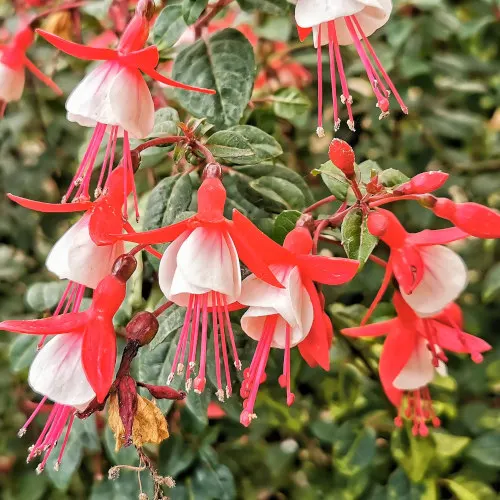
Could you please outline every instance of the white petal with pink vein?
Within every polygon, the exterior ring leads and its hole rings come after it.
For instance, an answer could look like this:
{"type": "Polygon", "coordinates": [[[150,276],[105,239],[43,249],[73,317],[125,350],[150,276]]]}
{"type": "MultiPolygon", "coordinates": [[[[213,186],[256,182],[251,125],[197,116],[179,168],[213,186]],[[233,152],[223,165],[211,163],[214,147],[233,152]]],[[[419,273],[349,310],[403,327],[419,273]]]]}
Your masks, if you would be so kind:
{"type": "Polygon", "coordinates": [[[24,90],[25,80],[25,71],[24,67],[17,69],[13,69],[3,63],[0,62],[0,100],[7,102],[15,101],[20,99],[24,90]]]}

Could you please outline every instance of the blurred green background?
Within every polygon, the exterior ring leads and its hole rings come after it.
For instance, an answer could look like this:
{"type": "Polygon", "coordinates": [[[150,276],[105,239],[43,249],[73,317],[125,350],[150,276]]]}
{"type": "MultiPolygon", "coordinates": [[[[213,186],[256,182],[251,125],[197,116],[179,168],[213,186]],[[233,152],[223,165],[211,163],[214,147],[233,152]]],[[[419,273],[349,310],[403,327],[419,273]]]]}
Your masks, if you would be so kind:
{"type": "MultiPolygon", "coordinates": [[[[430,386],[443,426],[425,439],[413,438],[409,428],[395,429],[392,420],[396,413],[384,396],[376,372],[380,341],[346,339],[337,334],[329,373],[309,368],[294,351],[292,362],[296,400],[291,408],[286,407],[284,394],[277,383],[282,356],[275,352],[257,401],[258,418],[247,431],[239,423],[240,404],[236,396],[222,406],[226,417],[207,412],[210,395],[188,398],[187,405],[168,407],[171,438],[149,452],[157,461],[160,473],[174,476],[178,486],[167,494],[173,499],[226,500],[236,498],[249,499],[432,500],[436,499],[493,500],[500,489],[500,244],[496,241],[470,239],[454,246],[470,267],[470,284],[461,299],[468,332],[484,337],[494,348],[479,366],[465,357],[450,356],[449,377],[437,380],[430,386]]],[[[358,161],[373,160],[383,169],[394,168],[409,176],[430,169],[442,169],[451,175],[441,194],[459,201],[476,201],[500,209],[500,5],[497,0],[396,0],[391,20],[370,39],[411,111],[407,118],[395,109],[388,119],[379,122],[375,101],[361,64],[352,47],[342,49],[354,102],[357,131],[352,134],[343,123],[338,135],[354,146],[358,161]]],[[[44,268],[45,257],[56,239],[76,220],[73,216],[33,213],[10,203],[3,194],[9,192],[39,200],[58,202],[66,189],[89,138],[86,130],[66,120],[63,100],[29,76],[22,101],[9,105],[0,125],[0,319],[41,316],[55,307],[62,287],[44,268]]],[[[104,415],[75,424],[61,470],[35,475],[36,464],[25,465],[26,450],[43,426],[43,415],[21,440],[16,435],[37,400],[25,381],[37,339],[0,334],[0,497],[5,500],[132,499],[139,495],[137,473],[123,470],[119,479],[109,482],[106,471],[114,464],[136,464],[135,450],[125,449],[117,454],[104,415]]],[[[315,81],[303,90],[279,90],[279,84],[258,89],[239,122],[261,128],[277,140],[285,153],[272,163],[235,167],[247,176],[225,178],[230,206],[238,206],[271,235],[275,219],[284,210],[300,210],[329,192],[310,171],[325,162],[332,126],[326,123],[327,138],[315,137],[315,81]],[[271,175],[296,185],[302,194],[290,198],[265,188],[264,178],[271,175]],[[282,95],[291,96],[292,105],[280,106],[282,95]]],[[[285,1],[237,0],[244,13],[242,18],[261,39],[255,50],[259,69],[269,64],[271,41],[287,42],[291,56],[315,74],[315,53],[310,44],[300,45],[296,39],[292,9],[285,1]]],[[[338,333],[340,328],[357,324],[381,283],[381,271],[370,262],[350,285],[327,290],[327,309],[338,333]]],[[[136,362],[137,375],[145,382],[165,383],[179,322],[171,313],[163,319],[160,345],[144,351],[136,362]]],[[[68,94],[86,72],[86,64],[58,53],[40,40],[28,53],[68,94]]],[[[119,331],[135,311],[155,305],[160,298],[152,263],[146,259],[129,288],[126,302],[115,319],[119,331]]],[[[174,163],[168,148],[148,152],[137,178],[145,225],[151,228],[152,218],[146,199],[156,183],[171,173],[174,163]]],[[[195,207],[194,189],[200,184],[197,172],[165,182],[167,195],[180,203],[170,221],[195,207]]],[[[93,1],[82,11],[80,19],[86,41],[112,25],[107,13],[111,1],[93,1]]],[[[410,202],[395,208],[409,231],[441,226],[430,212],[410,202]]],[[[170,121],[189,119],[182,96],[158,88],[154,89],[168,99],[170,121]]],[[[169,26],[155,32],[156,41],[163,39],[162,56],[166,61],[179,49],[171,47],[180,35],[169,26]]],[[[16,27],[11,1],[0,1],[0,15],[6,30],[16,27]]],[[[255,345],[238,336],[243,362],[249,361],[255,345]]],[[[376,318],[393,314],[388,302],[377,308],[376,318]]],[[[143,472],[142,486],[152,499],[151,482],[143,472]]],[[[177,150],[173,156],[187,164],[191,157],[177,150]]],[[[331,117],[330,102],[324,117],[331,117]]],[[[325,88],[330,84],[324,70],[325,88]]],[[[384,248],[376,250],[384,258],[384,248]]]]}

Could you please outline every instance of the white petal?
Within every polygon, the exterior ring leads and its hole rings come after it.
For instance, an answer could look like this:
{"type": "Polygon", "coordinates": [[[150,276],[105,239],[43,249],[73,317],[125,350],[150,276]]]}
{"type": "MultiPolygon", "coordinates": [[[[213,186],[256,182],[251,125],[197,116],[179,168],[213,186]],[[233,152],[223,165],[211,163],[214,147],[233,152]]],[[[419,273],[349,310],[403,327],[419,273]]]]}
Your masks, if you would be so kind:
{"type": "MultiPolygon", "coordinates": [[[[335,21],[338,42],[342,45],[348,45],[352,43],[352,38],[345,24],[344,17],[355,15],[365,35],[369,36],[375,31],[386,23],[389,18],[392,8],[392,0],[298,0],[295,11],[296,23],[303,28],[316,27],[321,24],[330,21],[335,21]]],[[[328,32],[326,23],[322,28],[322,44],[328,43],[328,32]]],[[[315,46],[317,38],[317,29],[314,34],[315,46]]]]}
{"type": "Polygon", "coordinates": [[[15,101],[20,99],[24,90],[25,80],[25,72],[24,67],[17,69],[13,69],[6,65],[0,62],[0,100],[7,102],[15,101]]]}
{"type": "Polygon", "coordinates": [[[276,266],[271,266],[272,271],[285,288],[281,289],[269,285],[252,275],[245,279],[242,284],[242,291],[238,302],[250,307],[241,319],[242,329],[251,337],[258,340],[262,333],[263,321],[262,317],[274,314],[279,314],[281,318],[278,322],[273,340],[273,347],[285,348],[286,322],[292,329],[291,345],[294,346],[305,338],[311,329],[313,318],[313,308],[309,295],[302,284],[299,271],[296,267],[276,266]]]}
{"type": "Polygon", "coordinates": [[[143,77],[138,70],[126,67],[117,62],[104,62],[90,72],[74,90],[67,100],[66,106],[68,120],[76,122],[83,126],[93,126],[97,123],[118,126],[123,130],[127,130],[133,138],[143,138],[151,132],[154,124],[154,107],[151,94],[143,77]]]}
{"type": "Polygon", "coordinates": [[[422,339],[418,342],[416,347],[407,363],[402,370],[394,380],[393,385],[396,389],[405,390],[415,390],[425,386],[433,380],[435,373],[435,368],[432,363],[432,355],[427,346],[426,341],[422,339]]]}
{"type": "Polygon", "coordinates": [[[113,264],[117,257],[124,253],[124,242],[118,242],[112,245],[97,246],[90,237],[88,224],[90,217],[87,213],[63,235],[55,244],[47,258],[46,264],[47,268],[61,279],[67,279],[94,289],[102,279],[110,273],[113,264]]]}
{"type": "Polygon", "coordinates": [[[238,299],[241,289],[241,277],[239,261],[234,244],[229,236],[216,229],[210,229],[199,227],[189,234],[177,252],[176,267],[172,281],[169,298],[173,301],[183,300],[182,294],[200,294],[214,291],[227,295],[228,304],[238,299]]]}
{"type": "Polygon", "coordinates": [[[83,338],[81,334],[59,334],[45,344],[34,360],[31,366],[28,380],[31,387],[38,393],[46,396],[53,401],[57,403],[74,406],[86,404],[96,396],[85,375],[81,358],[81,348],[83,338]]]}
{"type": "Polygon", "coordinates": [[[421,248],[421,254],[425,269],[422,280],[412,293],[408,295],[401,291],[404,298],[417,314],[424,317],[437,314],[445,307],[457,298],[465,288],[467,284],[467,268],[461,257],[447,247],[439,245],[435,245],[421,248]]]}

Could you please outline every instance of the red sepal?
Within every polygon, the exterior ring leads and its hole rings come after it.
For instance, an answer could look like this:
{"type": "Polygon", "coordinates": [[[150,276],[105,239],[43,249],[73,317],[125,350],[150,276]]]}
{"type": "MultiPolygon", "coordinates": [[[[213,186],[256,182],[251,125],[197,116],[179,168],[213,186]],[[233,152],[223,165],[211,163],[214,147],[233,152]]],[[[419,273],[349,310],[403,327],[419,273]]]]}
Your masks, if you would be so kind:
{"type": "Polygon", "coordinates": [[[401,288],[405,293],[410,294],[421,281],[425,271],[424,263],[418,247],[409,244],[399,249],[394,249],[391,253],[390,260],[394,274],[401,288]]]}
{"type": "Polygon", "coordinates": [[[393,319],[375,323],[363,326],[347,328],[341,330],[342,334],[352,337],[376,337],[386,335],[397,325],[398,319],[394,317],[393,319]]]}
{"type": "Polygon", "coordinates": [[[442,349],[451,351],[457,353],[471,353],[478,352],[480,353],[491,350],[492,346],[482,339],[451,327],[435,321],[432,323],[434,324],[437,337],[437,343],[442,349]]]}
{"type": "Polygon", "coordinates": [[[392,263],[390,258],[386,267],[386,268],[383,280],[381,285],[373,301],[369,307],[366,313],[361,322],[361,326],[365,325],[371,316],[376,307],[381,300],[389,285],[392,275],[392,263]]]}
{"type": "Polygon", "coordinates": [[[467,238],[470,235],[457,227],[435,230],[431,230],[427,229],[417,233],[409,234],[407,241],[411,244],[416,245],[441,245],[451,243],[451,242],[467,238]]]}
{"type": "Polygon", "coordinates": [[[38,67],[25,56],[24,59],[24,63],[27,69],[33,73],[33,75],[54,91],[58,95],[62,95],[63,91],[59,87],[54,81],[37,68],[38,67]]]}
{"type": "MultiPolygon", "coordinates": [[[[273,286],[280,288],[285,288],[277,279],[261,257],[260,247],[257,241],[249,234],[240,234],[235,225],[228,221],[227,224],[227,230],[236,248],[240,260],[260,279],[273,286]],[[248,243],[250,240],[251,244],[248,243]]],[[[254,228],[256,232],[261,232],[256,228],[254,228]]]]}
{"type": "Polygon", "coordinates": [[[157,244],[170,242],[174,240],[184,232],[189,229],[189,222],[192,218],[190,218],[175,224],[154,230],[140,233],[126,234],[117,234],[113,235],[116,239],[121,240],[144,244],[157,244]]]}
{"type": "Polygon", "coordinates": [[[331,345],[333,334],[333,329],[328,317],[325,319],[325,314],[315,287],[311,280],[303,280],[303,284],[307,291],[311,300],[313,308],[313,323],[310,331],[303,341],[298,344],[300,353],[309,366],[313,367],[318,365],[328,372],[330,366],[330,354],[329,350],[331,345]]]}
{"type": "Polygon", "coordinates": [[[349,281],[355,276],[359,266],[359,262],[357,261],[345,258],[337,258],[313,255],[297,255],[297,260],[301,273],[305,275],[313,281],[328,285],[338,285],[343,284],[349,281]]]}
{"type": "Polygon", "coordinates": [[[90,384],[96,395],[98,402],[104,402],[113,381],[114,371],[116,359],[116,340],[115,331],[112,323],[106,319],[95,318],[91,327],[86,330],[83,338],[82,349],[82,362],[85,373],[90,384]]]}
{"type": "Polygon", "coordinates": [[[18,333],[38,335],[50,335],[57,334],[76,333],[84,328],[88,320],[88,316],[86,312],[80,312],[78,313],[72,313],[40,319],[32,320],[7,320],[0,323],[0,330],[4,330],[18,333]]]}
{"type": "Polygon", "coordinates": [[[312,28],[304,28],[300,27],[298,24],[296,25],[299,38],[299,39],[301,42],[305,40],[309,35],[312,31],[312,28]]]}
{"type": "Polygon", "coordinates": [[[85,211],[89,209],[93,206],[93,202],[66,203],[62,204],[48,203],[36,201],[21,197],[8,193],[7,196],[10,200],[26,208],[37,211],[47,213],[68,213],[80,211],[85,211]]]}
{"type": "Polygon", "coordinates": [[[117,52],[111,49],[86,46],[69,41],[51,33],[41,29],[37,29],[36,32],[54,46],[67,54],[83,60],[110,60],[117,59],[117,52]]]}
{"type": "Polygon", "coordinates": [[[131,63],[135,67],[140,69],[144,71],[143,67],[144,68],[153,68],[157,66],[159,61],[159,53],[157,48],[154,44],[143,49],[132,52],[120,57],[120,61],[127,63],[131,63]]]}
{"type": "Polygon", "coordinates": [[[95,205],[90,218],[89,227],[89,233],[92,240],[96,245],[109,245],[116,242],[116,237],[110,235],[121,233],[123,226],[123,221],[121,213],[117,213],[108,206],[101,203],[95,205]]]}
{"type": "Polygon", "coordinates": [[[217,92],[215,90],[211,89],[202,88],[185,84],[171,79],[164,76],[152,68],[143,66],[139,66],[141,70],[153,79],[157,81],[173,87],[178,88],[185,90],[198,92],[208,94],[214,94],[217,92]]]}
{"type": "Polygon", "coordinates": [[[393,386],[393,382],[402,370],[409,360],[416,346],[418,336],[413,332],[402,328],[400,323],[390,332],[385,341],[379,363],[379,370],[381,382],[388,398],[394,406],[398,407],[400,405],[403,392],[393,386]]]}

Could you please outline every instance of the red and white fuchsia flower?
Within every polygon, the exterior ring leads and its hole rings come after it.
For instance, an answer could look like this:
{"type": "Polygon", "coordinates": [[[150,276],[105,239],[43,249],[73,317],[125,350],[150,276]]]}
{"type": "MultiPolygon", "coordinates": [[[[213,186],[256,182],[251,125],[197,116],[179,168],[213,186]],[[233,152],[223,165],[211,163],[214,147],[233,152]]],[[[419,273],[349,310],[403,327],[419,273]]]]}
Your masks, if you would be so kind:
{"type": "MultiPolygon", "coordinates": [[[[159,60],[159,53],[155,45],[144,48],[149,34],[149,23],[155,7],[151,0],[142,0],[138,4],[135,14],[122,36],[116,50],[86,46],[70,42],[48,32],[36,30],[42,37],[64,52],[83,60],[104,61],[87,75],[85,79],[76,87],[66,103],[67,117],[83,126],[95,128],[86,153],[63,200],[68,200],[76,187],[74,199],[79,201],[88,199],[90,180],[100,146],[106,133],[110,135],[96,190],[96,197],[108,186],[105,181],[106,173],[112,171],[118,137],[123,137],[123,165],[126,170],[132,172],[132,160],[130,152],[129,137],[144,138],[150,133],[154,125],[154,108],[152,96],[141,72],[162,83],[183,89],[213,94],[213,90],[189,86],[165,77],[156,71],[159,60]]],[[[129,193],[129,177],[124,176],[124,192],[129,193]]],[[[131,177],[132,187],[137,213],[137,204],[135,186],[131,177]]],[[[126,215],[126,204],[123,213],[126,215]]]]}
{"type": "Polygon", "coordinates": [[[395,420],[396,426],[402,426],[404,416],[413,422],[413,435],[428,435],[427,421],[431,421],[434,426],[439,426],[440,422],[434,411],[428,385],[434,378],[435,374],[446,375],[446,366],[447,358],[444,351],[459,353],[468,353],[475,362],[482,362],[482,353],[491,349],[490,345],[483,340],[463,331],[463,322],[460,308],[455,304],[451,304],[437,315],[425,318],[418,317],[397,291],[392,299],[397,313],[397,318],[364,326],[344,329],[341,333],[354,337],[372,337],[387,335],[379,363],[380,378],[385,392],[392,404],[398,408],[398,416],[395,420]]]}
{"type": "Polygon", "coordinates": [[[363,321],[366,322],[385,292],[393,274],[398,282],[402,296],[418,315],[423,316],[435,315],[457,298],[467,285],[467,269],[462,259],[454,251],[442,245],[465,238],[469,235],[457,227],[439,230],[425,230],[418,233],[408,233],[403,227],[395,215],[387,210],[379,209],[370,213],[368,217],[368,229],[374,235],[381,238],[390,248],[390,255],[382,285],[368,312],[363,321]]]}
{"type": "Polygon", "coordinates": [[[96,288],[90,308],[83,312],[73,312],[37,320],[9,320],[0,322],[0,329],[19,333],[46,336],[55,335],[38,353],[30,369],[29,382],[33,390],[43,396],[42,401],[20,431],[21,437],[47,399],[56,403],[38,440],[30,451],[29,460],[35,456],[45,452],[44,459],[37,470],[42,471],[49,456],[61,435],[69,418],[67,433],[58,460],[59,464],[62,457],[76,410],[83,411],[95,396],[98,402],[104,401],[112,384],[116,357],[116,340],[113,322],[113,317],[125,298],[126,282],[136,268],[136,261],[133,256],[126,254],[117,259],[113,268],[112,274],[103,279],[96,288]]]}
{"type": "Polygon", "coordinates": [[[241,279],[240,260],[259,277],[272,285],[281,286],[261,257],[261,247],[255,243],[266,237],[247,219],[235,210],[233,221],[227,220],[223,214],[226,197],[226,192],[218,177],[207,177],[198,191],[198,213],[187,220],[149,232],[120,236],[124,240],[145,244],[172,242],[165,252],[160,262],[159,275],[160,287],[167,298],[177,304],[187,308],[184,324],[181,332],[168,383],[172,381],[176,372],[180,375],[186,370],[186,387],[189,391],[192,384],[196,392],[202,392],[206,384],[206,364],[209,318],[211,312],[218,387],[217,394],[220,400],[232,393],[227,344],[231,345],[234,363],[238,370],[241,366],[236,349],[233,331],[229,316],[229,305],[238,300],[241,290],[241,279]],[[193,382],[191,378],[196,362],[198,343],[201,339],[201,350],[198,373],[193,382]],[[222,382],[220,354],[222,350],[226,382],[225,388],[222,382]]]}
{"type": "Polygon", "coordinates": [[[34,40],[34,32],[29,26],[25,26],[15,33],[9,43],[5,45],[0,45],[0,117],[3,117],[7,104],[10,102],[19,100],[23,93],[25,82],[25,70],[26,68],[45,84],[51,88],[57,94],[62,95],[62,91],[49,77],[44,74],[30,61],[26,55],[26,51],[30,47],[34,40]]]}
{"type": "Polygon", "coordinates": [[[241,391],[244,402],[240,420],[243,425],[248,426],[255,417],[254,406],[260,384],[265,378],[265,370],[271,347],[284,349],[283,373],[280,378],[280,384],[287,390],[287,404],[291,405],[295,398],[291,391],[290,368],[290,349],[297,345],[302,356],[312,366],[319,365],[328,371],[330,362],[329,355],[333,332],[329,319],[324,312],[321,298],[314,285],[314,281],[325,284],[336,285],[345,283],[353,278],[360,264],[354,260],[311,255],[313,243],[309,230],[302,228],[296,228],[287,235],[283,249],[272,242],[259,241],[259,247],[271,265],[271,270],[283,286],[283,289],[268,284],[252,274],[243,281],[239,302],[249,308],[242,317],[241,325],[244,332],[259,343],[249,368],[245,370],[241,391]]]}
{"type": "Polygon", "coordinates": [[[388,21],[392,8],[392,0],[297,0],[295,17],[299,30],[299,36],[302,41],[312,31],[318,58],[318,135],[323,137],[323,96],[322,45],[328,45],[329,50],[332,98],[334,109],[334,130],[340,128],[336,82],[338,72],[342,93],[339,100],[347,106],[348,118],[347,125],[351,130],[355,130],[352,108],[352,98],[350,94],[340,51],[340,45],[354,45],[364,66],[381,112],[380,119],[389,114],[389,97],[391,91],[405,113],[409,112],[369,41],[368,37],[388,21]]]}

